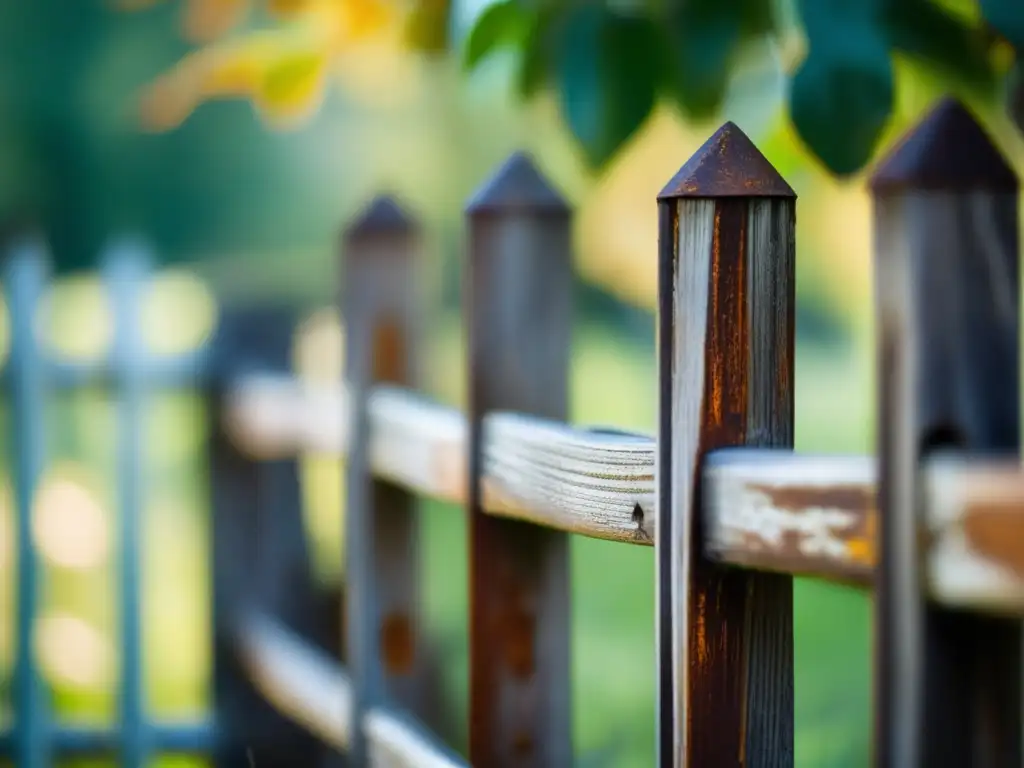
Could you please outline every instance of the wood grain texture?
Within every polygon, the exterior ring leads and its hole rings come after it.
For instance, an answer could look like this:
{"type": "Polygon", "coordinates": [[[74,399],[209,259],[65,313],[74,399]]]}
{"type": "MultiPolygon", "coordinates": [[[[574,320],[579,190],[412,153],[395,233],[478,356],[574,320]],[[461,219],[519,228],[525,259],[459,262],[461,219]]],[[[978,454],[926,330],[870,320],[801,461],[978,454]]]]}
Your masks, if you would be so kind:
{"type": "Polygon", "coordinates": [[[485,420],[483,430],[484,452],[483,504],[489,514],[525,520],[567,532],[632,543],[653,544],[656,533],[654,510],[654,441],[641,435],[570,428],[564,425],[516,414],[497,414],[485,420]]]}
{"type": "Polygon", "coordinates": [[[1014,175],[970,114],[954,100],[943,101],[879,168],[875,185],[876,287],[879,339],[879,512],[881,543],[876,593],[876,764],[884,768],[1021,765],[1021,636],[1019,622],[946,610],[926,602],[927,540],[919,535],[927,509],[920,461],[944,450],[969,455],[1016,454],[1019,448],[1019,291],[1017,197],[1014,175]],[[947,162],[942,147],[957,147],[947,162]]]}
{"type": "MultiPolygon", "coordinates": [[[[707,453],[703,464],[705,543],[708,556],[729,564],[870,587],[877,558],[876,460],[865,456],[799,455],[787,451],[735,448],[707,453]]],[[[488,514],[521,518],[570,532],[633,544],[652,545],[657,534],[654,510],[654,439],[640,435],[599,432],[518,414],[494,413],[484,419],[485,453],[484,507],[488,514]]],[[[1024,584],[1012,563],[1024,562],[1024,539],[1011,535],[1024,512],[1024,474],[1014,461],[940,458],[925,463],[925,538],[930,541],[927,591],[934,602],[979,611],[1024,614],[1024,584]],[[983,532],[999,524],[998,547],[984,532],[967,539],[960,519],[989,504],[998,505],[998,518],[984,512],[983,532]]],[[[370,393],[370,462],[376,473],[420,495],[456,503],[465,503],[465,419],[460,412],[398,388],[380,387],[370,393]]],[[[344,389],[310,388],[291,378],[253,375],[236,384],[227,422],[235,442],[265,457],[286,455],[299,449],[345,455],[348,445],[344,423],[316,414],[343,414],[344,389]]]]}
{"type": "MultiPolygon", "coordinates": [[[[275,621],[259,614],[250,614],[239,622],[235,635],[242,664],[259,692],[278,712],[339,751],[347,750],[351,740],[353,697],[351,678],[336,661],[275,621]]],[[[362,725],[367,741],[367,765],[376,768],[454,768],[465,764],[446,749],[436,744],[418,728],[394,711],[384,706],[368,710],[362,725]]]]}
{"type": "Polygon", "coordinates": [[[492,412],[507,409],[553,419],[564,419],[568,409],[567,392],[572,290],[570,213],[564,205],[552,205],[553,191],[524,154],[510,159],[472,202],[467,211],[469,235],[465,311],[469,350],[468,482],[467,499],[470,546],[470,686],[469,743],[470,761],[477,766],[545,766],[557,768],[573,764],[570,647],[570,597],[568,537],[564,532],[513,519],[487,515],[484,506],[485,447],[484,418],[492,412]]]}
{"type": "Polygon", "coordinates": [[[792,446],[793,313],[795,201],[785,182],[745,181],[748,175],[762,173],[767,163],[738,128],[728,123],[698,151],[699,163],[692,158],[662,193],[659,291],[661,392],[659,439],[658,577],[659,631],[659,764],[665,766],[789,766],[793,761],[792,590],[788,575],[728,569],[705,556],[701,465],[708,450],[741,445],[792,446]],[[730,181],[730,189],[775,190],[773,196],[714,196],[715,184],[704,194],[705,179],[730,181]],[[700,172],[692,178],[682,178],[688,166],[700,172]]]}
{"type": "Polygon", "coordinates": [[[347,423],[350,427],[352,451],[346,464],[344,528],[346,594],[346,654],[353,681],[352,736],[348,756],[355,766],[365,764],[368,755],[361,723],[369,709],[389,702],[424,715],[424,677],[419,590],[419,521],[415,497],[405,488],[374,474],[370,457],[371,445],[367,401],[374,384],[417,385],[417,329],[422,319],[417,289],[420,250],[417,227],[391,198],[379,197],[348,227],[343,238],[344,277],[342,310],[346,327],[345,366],[349,394],[347,423]]]}
{"type": "MultiPolygon", "coordinates": [[[[868,457],[806,456],[751,449],[730,449],[708,454],[704,471],[708,555],[731,564],[821,578],[872,588],[878,556],[877,463],[868,457]]],[[[972,612],[1024,616],[1024,473],[1019,461],[939,455],[924,461],[922,472],[924,521],[914,535],[927,544],[927,566],[922,576],[924,588],[933,603],[972,612]]]]}
{"type": "MultiPolygon", "coordinates": [[[[654,440],[649,436],[574,426],[522,414],[494,412],[483,418],[484,465],[483,504],[489,514],[526,520],[580,535],[652,546],[655,536],[654,499],[654,440]]],[[[386,386],[374,388],[368,396],[369,460],[374,472],[423,496],[459,503],[466,502],[467,426],[463,413],[406,390],[386,386]]],[[[351,443],[347,388],[310,387],[288,377],[252,376],[236,383],[224,427],[250,455],[265,458],[293,455],[299,452],[347,454],[351,443]]]]}
{"type": "Polygon", "coordinates": [[[731,449],[709,453],[704,467],[706,544],[709,556],[731,564],[865,585],[871,584],[876,555],[875,462],[867,457],[826,456],[802,456],[775,451],[751,449],[731,449]]]}

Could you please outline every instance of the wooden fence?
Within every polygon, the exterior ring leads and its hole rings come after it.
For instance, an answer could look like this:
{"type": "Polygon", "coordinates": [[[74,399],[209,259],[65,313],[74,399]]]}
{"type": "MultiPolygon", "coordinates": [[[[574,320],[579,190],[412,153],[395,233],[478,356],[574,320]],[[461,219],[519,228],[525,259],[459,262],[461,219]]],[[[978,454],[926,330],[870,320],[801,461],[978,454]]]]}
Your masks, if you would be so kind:
{"type": "Polygon", "coordinates": [[[45,280],[41,250],[29,241],[12,247],[4,275],[14,346],[5,376],[13,407],[19,535],[16,727],[0,744],[24,768],[48,766],[52,755],[118,749],[123,765],[140,766],[157,751],[210,751],[219,766],[312,766],[309,737],[344,752],[352,766],[459,766],[467,763],[433,735],[417,579],[418,495],[458,502],[466,507],[470,558],[469,763],[476,766],[571,766],[568,536],[578,534],[656,548],[659,766],[791,766],[793,762],[792,576],[853,583],[875,591],[875,764],[881,767],[1021,765],[1021,616],[1024,612],[1024,476],[1019,467],[1018,180],[967,110],[947,99],[881,163],[871,182],[875,205],[879,412],[877,458],[793,454],[795,194],[736,125],[726,124],[671,179],[659,197],[659,390],[659,425],[656,437],[566,425],[571,283],[570,210],[523,154],[511,158],[468,204],[465,310],[469,351],[469,408],[465,415],[418,396],[420,230],[392,199],[380,198],[344,233],[345,386],[335,390],[304,385],[286,372],[291,325],[280,313],[261,310],[230,314],[202,355],[184,360],[146,360],[136,334],[138,259],[122,253],[109,269],[118,338],[109,362],[88,370],[60,364],[33,343],[31,319],[45,280]],[[39,429],[46,386],[73,386],[105,379],[119,392],[122,532],[122,717],[114,732],[79,732],[52,728],[30,644],[37,589],[28,515],[44,455],[39,429]],[[215,712],[210,723],[171,726],[147,722],[142,710],[135,514],[139,491],[139,407],[147,388],[197,382],[209,389],[211,408],[210,476],[214,537],[215,712]],[[345,659],[330,613],[308,582],[294,459],[304,451],[330,451],[347,457],[345,659]]]}

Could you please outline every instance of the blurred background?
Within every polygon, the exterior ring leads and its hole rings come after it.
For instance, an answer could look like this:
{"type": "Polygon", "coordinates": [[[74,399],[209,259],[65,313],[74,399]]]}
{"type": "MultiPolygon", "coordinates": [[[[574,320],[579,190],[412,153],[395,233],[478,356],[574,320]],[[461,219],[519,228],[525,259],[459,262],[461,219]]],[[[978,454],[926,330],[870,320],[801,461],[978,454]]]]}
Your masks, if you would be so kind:
{"type": "MultiPolygon", "coordinates": [[[[98,0],[1,0],[0,5],[0,216],[42,224],[56,271],[40,322],[48,345],[78,359],[101,357],[110,341],[109,311],[95,267],[113,237],[139,234],[150,246],[160,268],[145,299],[145,336],[152,348],[167,354],[200,346],[214,325],[221,301],[284,297],[306,313],[294,364],[302,376],[326,382],[340,379],[344,333],[336,313],[338,229],[378,191],[395,192],[425,225],[432,309],[424,389],[444,403],[463,404],[465,372],[460,310],[464,201],[514,149],[527,149],[575,208],[575,262],[579,279],[572,363],[572,419],[655,432],[656,193],[687,157],[727,118],[751,137],[798,192],[796,447],[802,451],[867,453],[873,450],[873,375],[870,206],[859,172],[838,181],[803,145],[786,112],[787,79],[801,46],[777,39],[747,46],[715,112],[696,119],[663,102],[597,169],[568,130],[557,88],[543,89],[527,100],[516,91],[516,53],[498,50],[467,72],[462,51],[465,35],[488,5],[487,0],[456,0],[446,16],[451,45],[428,55],[381,21],[367,40],[296,80],[278,100],[246,98],[245,55],[258,56],[259,39],[201,84],[182,76],[198,51],[216,50],[246,9],[240,0],[111,4],[98,0]]],[[[34,532],[46,570],[36,650],[61,719],[109,723],[115,716],[118,672],[114,407],[106,392],[82,390],[53,397],[48,415],[48,462],[36,503],[34,532]]],[[[202,713],[208,699],[210,579],[203,401],[188,392],[153,395],[147,407],[143,579],[145,662],[149,710],[173,719],[202,713]]],[[[575,737],[581,765],[637,767],[654,765],[654,550],[579,538],[573,540],[575,737]]],[[[797,765],[858,767],[869,762],[870,600],[841,587],[799,581],[796,587],[797,765]]],[[[457,692],[466,689],[466,562],[462,511],[427,502],[424,580],[429,625],[444,655],[447,679],[457,692]]],[[[329,584],[342,580],[342,464],[329,456],[303,457],[305,516],[317,577],[329,584]]],[[[0,690],[7,721],[13,640],[15,531],[10,494],[9,442],[0,442],[0,690]]],[[[881,152],[942,93],[942,82],[898,60],[894,104],[876,152],[881,152]]],[[[0,314],[0,354],[7,355],[7,315],[0,314]]],[[[257,29],[266,19],[255,11],[242,24],[257,29]]],[[[182,758],[161,758],[162,766],[198,765],[182,758]]],[[[9,411],[2,406],[0,428],[9,435],[9,411]]],[[[271,2],[284,17],[291,3],[271,2]]]]}

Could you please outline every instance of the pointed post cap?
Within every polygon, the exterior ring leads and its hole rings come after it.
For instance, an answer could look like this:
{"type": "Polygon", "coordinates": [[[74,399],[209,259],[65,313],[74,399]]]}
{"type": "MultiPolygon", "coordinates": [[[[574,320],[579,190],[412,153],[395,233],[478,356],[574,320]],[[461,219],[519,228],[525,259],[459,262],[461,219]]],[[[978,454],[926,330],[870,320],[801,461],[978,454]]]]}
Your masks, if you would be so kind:
{"type": "Polygon", "coordinates": [[[373,199],[353,220],[345,229],[344,234],[345,239],[353,239],[382,234],[407,234],[413,232],[417,227],[416,223],[410,215],[406,213],[396,199],[392,195],[382,194],[373,199]]]}
{"type": "Polygon", "coordinates": [[[895,192],[905,190],[939,190],[962,191],[982,189],[994,191],[1012,192],[1018,189],[1018,180],[1014,172],[973,115],[956,99],[946,97],[911,131],[902,139],[878,165],[870,180],[870,187],[873,193],[895,192]]]}
{"type": "Polygon", "coordinates": [[[682,198],[763,197],[797,197],[794,191],[740,128],[730,121],[725,123],[700,147],[663,188],[658,196],[658,201],[682,198]]]}
{"type": "Polygon", "coordinates": [[[523,212],[568,214],[571,210],[563,198],[537,168],[532,158],[527,153],[519,151],[513,154],[470,198],[466,206],[466,213],[471,214],[518,211],[523,212]]]}

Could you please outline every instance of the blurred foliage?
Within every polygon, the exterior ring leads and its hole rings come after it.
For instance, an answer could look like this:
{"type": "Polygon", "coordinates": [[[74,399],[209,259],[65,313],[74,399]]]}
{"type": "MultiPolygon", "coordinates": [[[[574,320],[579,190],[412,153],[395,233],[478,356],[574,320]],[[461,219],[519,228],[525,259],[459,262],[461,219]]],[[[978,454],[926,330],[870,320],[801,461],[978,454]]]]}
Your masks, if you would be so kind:
{"type": "MultiPolygon", "coordinates": [[[[906,56],[940,74],[951,87],[991,103],[1000,95],[1017,47],[1024,41],[1024,8],[1014,0],[890,0],[496,0],[481,13],[462,45],[465,67],[471,71],[497,49],[516,52],[518,93],[527,100],[545,86],[558,92],[562,116],[592,169],[602,169],[647,121],[661,98],[677,105],[685,117],[699,122],[720,111],[745,49],[768,39],[784,51],[791,75],[788,112],[804,145],[833,173],[843,177],[863,169],[878,148],[894,108],[894,55],[906,56]]],[[[187,0],[184,21],[185,34],[202,46],[151,87],[143,106],[143,120],[154,130],[179,124],[203,99],[249,97],[272,124],[293,124],[318,106],[331,67],[351,47],[397,41],[430,54],[452,47],[449,0],[266,0],[263,9],[268,25],[224,38],[250,16],[252,0],[187,0]]],[[[124,0],[136,6],[156,0],[124,0]]]]}
{"type": "MultiPolygon", "coordinates": [[[[205,261],[225,253],[270,254],[271,269],[284,248],[305,252],[329,241],[348,196],[358,197],[361,190],[325,181],[339,178],[343,162],[336,152],[324,158],[324,135],[336,136],[352,122],[345,104],[335,104],[299,135],[268,134],[244,102],[211,106],[180,130],[157,135],[140,132],[134,101],[140,87],[189,52],[176,27],[179,4],[154,7],[149,13],[133,15],[111,10],[109,0],[33,0],[29,2],[0,2],[0,228],[28,223],[46,234],[57,274],[92,268],[111,238],[130,232],[144,236],[152,245],[159,263],[205,261]],[[281,199],[298,199],[310,189],[311,177],[321,190],[314,202],[282,210],[281,199]]],[[[232,283],[244,282],[248,275],[235,276],[232,283]]]]}
{"type": "MultiPolygon", "coordinates": [[[[151,85],[142,103],[142,120],[148,127],[159,130],[177,126],[205,99],[250,97],[262,116],[272,124],[287,125],[298,123],[315,111],[322,99],[329,69],[341,50],[385,36],[403,19],[401,5],[387,0],[267,0],[263,8],[274,26],[221,41],[217,39],[244,21],[252,10],[249,0],[190,0],[185,6],[183,30],[188,39],[204,45],[151,85]]],[[[157,0],[125,0],[134,8],[151,4],[157,0]]]]}

